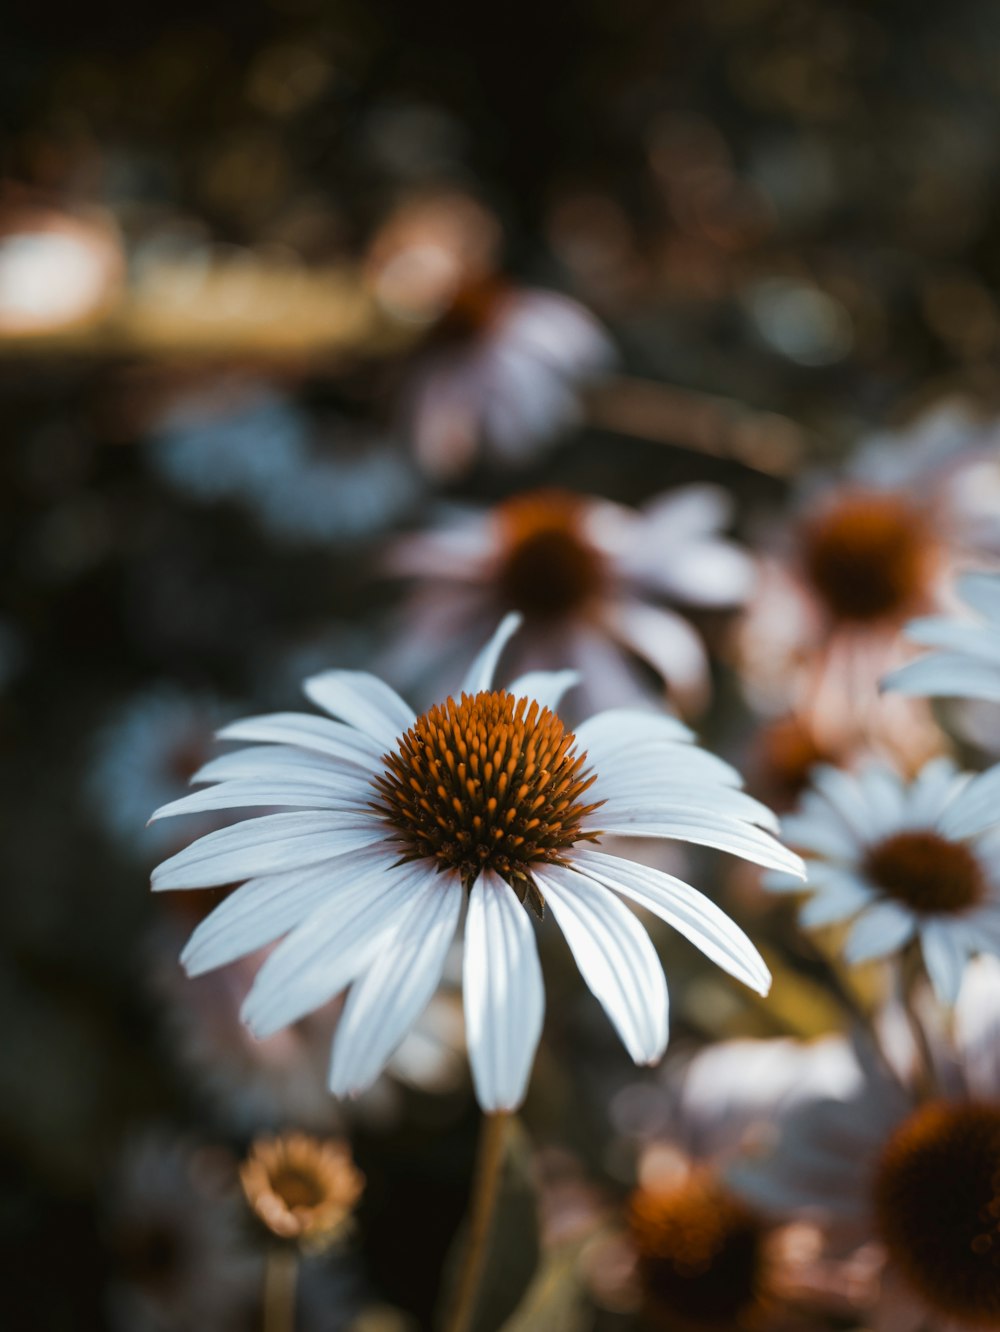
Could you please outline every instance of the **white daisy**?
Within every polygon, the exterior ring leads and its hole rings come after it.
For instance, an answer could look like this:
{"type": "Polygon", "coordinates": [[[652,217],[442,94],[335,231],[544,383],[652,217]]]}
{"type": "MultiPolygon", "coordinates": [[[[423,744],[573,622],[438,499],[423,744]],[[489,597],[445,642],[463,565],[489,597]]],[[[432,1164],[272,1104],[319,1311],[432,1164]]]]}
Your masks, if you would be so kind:
{"type": "Polygon", "coordinates": [[[525,627],[513,651],[517,671],[570,667],[583,671],[586,704],[597,710],[649,696],[653,676],[663,680],[682,711],[695,709],[707,702],[712,674],[703,640],[681,610],[689,608],[732,609],[744,602],[754,586],[755,568],[751,555],[724,535],[734,510],[731,498],[722,488],[694,484],[660,495],[638,510],[602,499],[559,490],[539,490],[516,494],[490,510],[464,510],[426,531],[403,536],[391,545],[386,562],[389,573],[418,582],[410,599],[392,668],[405,680],[427,665],[439,679],[446,652],[469,661],[502,614],[513,610],[525,616],[525,627]],[[648,680],[634,666],[640,660],[654,675],[648,680]]]}
{"type": "MultiPolygon", "coordinates": [[[[929,1100],[917,1096],[904,1072],[898,1081],[862,1042],[855,1048],[863,1077],[854,1090],[797,1105],[787,1117],[777,1116],[777,1150],[771,1158],[730,1173],[730,1179],[744,1195],[775,1213],[819,1220],[840,1250],[877,1243],[886,1257],[880,1295],[870,1323],[876,1332],[975,1332],[1000,1326],[1000,1028],[1000,969],[994,958],[982,958],[968,969],[955,1012],[957,1058],[931,1037],[930,1050],[939,1093],[929,1100]]],[[[911,1050],[903,1065],[915,1066],[911,1050]]]]}
{"type": "MultiPolygon", "coordinates": [[[[887,956],[918,939],[933,988],[944,1003],[954,1003],[968,958],[978,952],[1000,953],[1000,874],[995,857],[999,820],[1000,765],[976,776],[959,772],[947,759],[934,759],[909,783],[888,768],[874,765],[854,775],[828,766],[820,767],[797,812],[781,821],[785,837],[805,853],[810,899],[801,911],[802,924],[812,927],[855,918],[845,944],[845,956],[851,964],[887,956]]],[[[783,876],[769,876],[771,888],[794,891],[800,886],[783,876]]]]}
{"type": "Polygon", "coordinates": [[[306,693],[337,721],[299,713],[256,717],[227,726],[220,737],[259,743],[210,762],[195,779],[218,784],[162,807],[154,817],[238,807],[290,807],[206,836],[154,871],[153,889],[191,888],[249,879],[197,928],[182,956],[191,975],[221,966],[285,935],[260,970],[243,1007],[243,1019],[264,1038],[351,986],[334,1041],[329,1086],[336,1095],[357,1094],[372,1083],[432,995],[467,901],[463,982],[468,1046],[477,1096],[487,1110],[514,1108],[523,1098],[542,1024],[544,996],[534,932],[525,905],[550,908],[590,986],[637,1063],[658,1060],[667,1044],[667,990],[662,968],[646,932],[618,898],[622,895],[674,925],[714,961],[761,993],[769,988],[768,970],[750,941],[711,900],[669,875],[602,852],[596,845],[601,833],[681,839],[722,849],[776,869],[801,874],[801,862],[765,830],[777,827],[771,812],[741,791],[737,773],[695,745],[685,727],[663,715],[623,710],[596,715],[571,734],[551,709],[575,678],[571,672],[525,675],[504,692],[490,689],[498,657],[519,621],[510,615],[473,665],[462,692],[418,717],[382,680],[361,672],[331,671],[306,681],[306,693]]]}
{"type": "Polygon", "coordinates": [[[973,614],[964,619],[942,616],[916,618],[906,626],[906,637],[920,646],[937,649],[889,674],[883,681],[883,687],[910,695],[933,697],[959,697],[1000,701],[1000,574],[966,574],[957,580],[956,592],[973,614]]]}

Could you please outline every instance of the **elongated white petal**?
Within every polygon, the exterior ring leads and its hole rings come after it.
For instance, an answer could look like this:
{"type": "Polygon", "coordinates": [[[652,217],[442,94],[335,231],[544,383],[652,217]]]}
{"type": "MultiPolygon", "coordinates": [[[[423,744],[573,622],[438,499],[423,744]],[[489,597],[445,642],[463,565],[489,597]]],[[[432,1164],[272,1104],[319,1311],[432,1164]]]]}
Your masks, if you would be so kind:
{"type": "Polygon", "coordinates": [[[361,846],[386,841],[388,829],[370,813],[295,813],[265,815],[207,834],[157,867],[152,873],[152,887],[155,891],[212,887],[235,882],[252,876],[299,868],[335,857],[361,846]]]}
{"type": "Polygon", "coordinates": [[[489,641],[476,657],[467,672],[461,686],[462,692],[473,695],[491,689],[498,661],[507,643],[523,622],[523,618],[519,613],[513,612],[506,615],[489,641]]]}
{"type": "Polygon", "coordinates": [[[957,593],[965,603],[985,616],[991,623],[1000,624],[1000,576],[988,573],[966,573],[957,580],[957,593]]]}
{"type": "Polygon", "coordinates": [[[603,817],[604,810],[599,809],[585,821],[588,828],[598,829],[609,835],[658,838],[684,841],[725,851],[765,867],[782,870],[804,879],[806,875],[803,863],[797,855],[783,846],[767,833],[749,824],[687,813],[674,819],[659,816],[647,821],[620,815],[611,821],[603,817]]]}
{"type": "Polygon", "coordinates": [[[727,788],[722,789],[668,782],[659,783],[652,789],[647,781],[602,782],[599,777],[591,789],[590,798],[604,801],[603,818],[633,817],[643,821],[650,821],[660,816],[677,817],[688,811],[709,816],[714,815],[759,825],[775,833],[780,828],[777,818],[767,806],[744,792],[727,788]]]}
{"type": "Polygon", "coordinates": [[[857,857],[860,847],[856,834],[848,830],[842,822],[835,822],[821,813],[813,812],[805,813],[803,805],[803,812],[784,816],[781,821],[781,829],[784,840],[803,851],[837,860],[849,861],[857,857]]]}
{"type": "Polygon", "coordinates": [[[331,757],[307,754],[303,751],[283,751],[276,747],[263,747],[255,753],[256,747],[221,756],[205,765],[191,777],[192,785],[204,782],[251,781],[314,785],[341,792],[347,783],[357,790],[360,784],[371,783],[370,771],[331,757]]]}
{"type": "Polygon", "coordinates": [[[845,872],[840,878],[818,889],[815,893],[800,909],[799,918],[800,924],[806,928],[813,928],[844,920],[855,914],[873,901],[873,894],[870,888],[858,878],[845,872]]]}
{"type": "Polygon", "coordinates": [[[885,956],[896,951],[909,941],[915,931],[915,921],[912,913],[896,903],[888,901],[876,901],[855,922],[844,948],[844,954],[847,961],[854,964],[885,956]]]}
{"type": "Polygon", "coordinates": [[[467,1041],[477,1100],[486,1111],[515,1109],[523,1100],[543,1023],[544,991],[534,931],[528,914],[508,884],[490,870],[476,880],[470,895],[465,934],[463,986],[467,1041]]]}
{"type": "Polygon", "coordinates": [[[240,779],[288,778],[322,782],[330,776],[358,779],[360,769],[367,774],[381,770],[382,765],[376,760],[362,764],[358,762],[284,745],[251,745],[234,752],[220,755],[202,766],[190,778],[191,784],[240,779]]]}
{"type": "Polygon", "coordinates": [[[257,1035],[264,1038],[328,1001],[366,968],[386,938],[392,938],[409,905],[432,873],[423,862],[393,867],[380,862],[357,873],[350,882],[340,886],[327,905],[306,919],[279,945],[263,965],[243,1005],[242,1017],[257,1035]]]}
{"type": "Polygon", "coordinates": [[[928,974],[935,992],[940,1002],[949,1007],[956,1003],[968,958],[968,954],[945,922],[930,921],[921,930],[921,946],[928,974]]]}
{"type": "Polygon", "coordinates": [[[548,866],[543,874],[536,871],[535,878],[568,943],[585,981],[608,1015],[635,1063],[652,1063],[661,1057],[668,1040],[668,998],[665,976],[652,944],[638,920],[612,893],[577,872],[558,866],[548,866]]]}
{"type": "Polygon", "coordinates": [[[828,765],[820,765],[813,769],[811,776],[813,789],[822,796],[837,814],[840,820],[858,842],[870,841],[879,834],[880,830],[873,822],[873,811],[867,802],[861,786],[852,774],[828,765]]]}
{"type": "Polygon", "coordinates": [[[1000,764],[997,764],[972,778],[961,792],[960,798],[954,800],[942,813],[937,822],[937,829],[946,836],[957,839],[976,835],[1000,823],[1000,764]]]}
{"type": "Polygon", "coordinates": [[[690,742],[694,737],[689,728],[675,718],[656,712],[635,708],[613,708],[598,713],[584,721],[575,731],[580,747],[607,759],[616,753],[628,753],[631,746],[644,743],[656,738],[671,742],[690,742]]]}
{"type": "Polygon", "coordinates": [[[957,621],[939,617],[927,617],[910,621],[906,627],[906,637],[920,646],[951,651],[992,662],[995,668],[1000,665],[1000,631],[995,625],[957,621]]]}
{"type": "Polygon", "coordinates": [[[375,740],[385,749],[394,748],[396,741],[416,721],[414,712],[391,687],[374,675],[358,671],[331,670],[307,679],[302,686],[308,697],[326,711],[375,740]]]}
{"type": "Polygon", "coordinates": [[[1000,702],[1000,666],[981,660],[974,660],[955,651],[929,654],[886,675],[881,682],[881,688],[915,696],[938,697],[967,697],[1000,702]]]}
{"type": "Polygon", "coordinates": [[[431,873],[415,896],[398,932],[351,989],[334,1038],[329,1087],[335,1095],[356,1095],[371,1085],[430,1000],[439,983],[447,953],[454,936],[462,904],[462,887],[456,875],[431,873]]]}
{"type": "Polygon", "coordinates": [[[326,905],[353,876],[377,863],[387,867],[391,862],[389,857],[368,852],[346,853],[336,861],[287,870],[250,880],[224,900],[194,931],[181,956],[181,961],[190,975],[198,975],[226,964],[272,942],[300,924],[310,914],[326,905]]]}
{"type": "Polygon", "coordinates": [[[574,868],[603,885],[629,898],[658,916],[679,931],[715,963],[759,993],[765,994],[770,990],[771,977],[767,966],[748,936],[709,898],[685,882],[661,871],[587,848],[579,847],[572,854],[574,868]]]}
{"type": "MultiPolygon", "coordinates": [[[[608,786],[619,781],[641,780],[655,782],[686,780],[718,789],[741,789],[742,780],[736,770],[716,756],[689,743],[676,743],[654,738],[636,742],[613,753],[587,750],[589,763],[593,765],[602,784],[608,786]]],[[[586,749],[577,733],[579,749],[586,749]]]]}
{"type": "Polygon", "coordinates": [[[385,748],[367,735],[344,724],[327,718],[304,713],[279,713],[241,719],[224,727],[216,733],[219,739],[249,741],[291,745],[368,766],[377,763],[385,748]]]}
{"type": "Polygon", "coordinates": [[[234,780],[192,793],[157,809],[150,818],[150,822],[183,814],[227,809],[278,806],[290,806],[316,810],[324,809],[348,811],[366,809],[372,797],[370,782],[362,778],[355,779],[341,776],[338,782],[330,781],[322,784],[273,780],[234,780]]]}
{"type": "Polygon", "coordinates": [[[947,806],[966,782],[967,778],[959,773],[954,763],[948,757],[938,757],[926,763],[911,784],[906,804],[905,821],[908,827],[917,828],[935,825],[947,806]]]}
{"type": "Polygon", "coordinates": [[[516,698],[527,697],[556,713],[566,692],[580,682],[581,676],[577,670],[547,671],[538,670],[526,673],[512,681],[506,687],[507,691],[516,698]]]}

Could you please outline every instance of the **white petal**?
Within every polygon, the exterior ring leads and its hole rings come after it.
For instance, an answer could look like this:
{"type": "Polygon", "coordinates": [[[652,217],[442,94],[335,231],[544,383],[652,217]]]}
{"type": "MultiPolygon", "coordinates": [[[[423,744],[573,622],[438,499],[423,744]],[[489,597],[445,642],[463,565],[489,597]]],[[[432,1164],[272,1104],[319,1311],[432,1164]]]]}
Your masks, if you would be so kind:
{"type": "Polygon", "coordinates": [[[766,995],[770,987],[771,979],[767,966],[746,934],[709,898],[685,882],[659,870],[579,846],[572,854],[573,864],[582,873],[611,889],[630,898],[674,927],[719,966],[758,992],[766,995]]]}
{"type": "Polygon", "coordinates": [[[474,694],[491,689],[498,661],[507,643],[520,626],[524,618],[519,613],[511,612],[505,616],[490,640],[473,661],[466,674],[461,687],[463,693],[474,694]]]}
{"type": "Polygon", "coordinates": [[[937,820],[937,828],[945,836],[956,839],[977,835],[1000,823],[1000,763],[973,777],[937,820]]]}
{"type": "Polygon", "coordinates": [[[394,749],[397,740],[416,721],[414,712],[391,687],[374,675],[358,671],[331,670],[309,678],[303,684],[304,691],[311,700],[326,711],[375,740],[385,749],[394,749]]]}
{"type": "Polygon", "coordinates": [[[599,779],[592,786],[591,798],[604,801],[603,817],[633,816],[643,821],[649,821],[661,815],[670,818],[679,816],[686,811],[709,815],[715,814],[742,822],[757,824],[773,832],[779,831],[778,819],[768,807],[742,791],[690,783],[661,781],[651,787],[648,777],[636,778],[617,778],[610,782],[599,779]]]}
{"type": "Polygon", "coordinates": [[[681,616],[662,607],[617,600],[607,608],[604,619],[610,632],[621,642],[649,664],[665,680],[678,691],[700,699],[706,694],[710,681],[708,656],[701,639],[691,625],[681,616]]]}
{"type": "Polygon", "coordinates": [[[783,870],[804,879],[805,869],[800,857],[783,846],[768,834],[751,825],[719,817],[683,813],[674,820],[661,816],[647,821],[620,815],[613,820],[602,819],[603,810],[599,809],[586,820],[587,826],[610,835],[681,840],[722,850],[768,868],[783,870]]]}
{"type": "Polygon", "coordinates": [[[800,908],[799,923],[806,928],[814,928],[843,920],[857,913],[874,899],[872,890],[858,877],[845,872],[818,889],[812,897],[800,908]]]}
{"type": "Polygon", "coordinates": [[[821,795],[836,812],[847,828],[859,842],[866,842],[878,835],[872,821],[873,812],[866,799],[860,783],[853,775],[826,764],[814,768],[811,778],[813,789],[821,795]]]}
{"type": "Polygon", "coordinates": [[[905,816],[907,826],[916,828],[934,825],[940,817],[943,811],[960,789],[959,774],[955,764],[948,757],[937,757],[924,764],[908,790],[905,816]]]}
{"type": "Polygon", "coordinates": [[[477,1099],[485,1111],[516,1109],[523,1099],[541,1032],[544,1007],[544,991],[534,932],[529,915],[507,883],[488,870],[472,885],[465,932],[463,987],[467,1041],[477,1099]]]}
{"type": "Polygon", "coordinates": [[[611,893],[573,870],[551,865],[543,873],[535,872],[536,880],[562,931],[587,985],[604,1008],[635,1063],[652,1063],[661,1057],[668,1040],[668,994],[662,967],[646,932],[633,914],[611,893]]]}
{"type": "Polygon", "coordinates": [[[808,813],[804,803],[802,812],[783,816],[781,820],[781,832],[785,841],[806,852],[836,860],[854,861],[860,850],[857,838],[840,820],[835,820],[828,809],[818,809],[814,806],[808,813]]]}
{"type": "Polygon", "coordinates": [[[994,625],[953,620],[941,617],[928,617],[911,621],[906,627],[906,636],[913,642],[921,646],[955,652],[992,663],[996,670],[1000,665],[1000,633],[994,625]]]}
{"type": "Polygon", "coordinates": [[[940,697],[964,697],[1000,701],[1000,667],[956,653],[944,652],[929,654],[890,673],[882,679],[881,688],[915,696],[940,697]]]}
{"type": "Polygon", "coordinates": [[[844,955],[847,961],[854,964],[885,956],[900,949],[913,936],[916,927],[913,914],[897,903],[886,901],[879,901],[871,905],[856,921],[844,946],[844,955]]]}
{"type": "Polygon", "coordinates": [[[992,623],[1000,623],[1000,575],[984,573],[968,573],[957,579],[957,593],[965,603],[982,614],[992,623]]]}
{"type": "Polygon", "coordinates": [[[927,972],[939,1001],[949,1007],[956,1004],[968,956],[946,922],[931,920],[920,930],[921,945],[927,972]]]}
{"type": "Polygon", "coordinates": [[[677,719],[656,711],[622,707],[604,710],[587,719],[576,730],[577,741],[581,747],[606,759],[617,753],[627,754],[631,746],[657,738],[673,742],[687,742],[693,739],[692,731],[677,719]]]}
{"type": "Polygon", "coordinates": [[[319,753],[295,746],[271,744],[267,745],[251,745],[230,753],[222,754],[206,763],[193,774],[189,781],[194,785],[225,780],[291,776],[293,779],[322,780],[329,774],[358,778],[360,768],[368,776],[374,771],[381,771],[383,765],[376,760],[347,759],[319,753]]]}
{"type": "Polygon", "coordinates": [[[219,739],[262,742],[291,745],[368,766],[377,763],[385,748],[366,735],[340,722],[304,713],[289,712],[245,718],[229,724],[215,733],[219,739]]]}
{"type": "Polygon", "coordinates": [[[393,861],[383,853],[380,857],[368,852],[360,854],[348,853],[336,861],[289,870],[250,880],[224,900],[194,931],[181,955],[181,961],[189,975],[198,975],[226,964],[272,942],[300,924],[309,914],[325,905],[352,876],[380,861],[386,869],[393,861]]]}
{"type": "Polygon", "coordinates": [[[366,778],[350,778],[342,775],[322,784],[300,781],[264,780],[260,781],[240,780],[225,782],[204,790],[200,790],[162,806],[151,815],[149,822],[182,814],[248,807],[296,806],[304,809],[366,810],[372,798],[371,782],[366,778]]]}
{"type": "Polygon", "coordinates": [[[231,780],[272,780],[324,785],[329,784],[338,789],[347,780],[356,783],[360,780],[371,780],[372,764],[361,765],[330,756],[313,753],[288,746],[264,745],[250,746],[234,752],[218,756],[198,769],[189,780],[193,785],[231,780]]]}
{"type": "Polygon", "coordinates": [[[526,673],[506,685],[506,690],[516,698],[527,697],[556,713],[566,692],[580,682],[581,676],[577,670],[547,671],[538,670],[526,673]]]}
{"type": "Polygon", "coordinates": [[[463,892],[458,876],[433,873],[424,883],[407,912],[398,932],[351,989],[334,1038],[329,1087],[337,1096],[356,1095],[372,1084],[430,1000],[439,982],[461,911],[463,892]]]}
{"type": "Polygon", "coordinates": [[[307,918],[278,946],[262,966],[242,1008],[242,1018],[259,1037],[270,1035],[328,1001],[364,970],[387,938],[393,937],[409,905],[433,873],[423,861],[396,867],[380,861],[352,876],[349,882],[331,885],[331,901],[307,918]]]}
{"type": "Polygon", "coordinates": [[[344,851],[386,840],[388,829],[369,813],[310,813],[265,815],[207,834],[157,867],[152,873],[152,887],[155,891],[211,887],[236,882],[251,876],[299,868],[341,855],[344,851]]]}

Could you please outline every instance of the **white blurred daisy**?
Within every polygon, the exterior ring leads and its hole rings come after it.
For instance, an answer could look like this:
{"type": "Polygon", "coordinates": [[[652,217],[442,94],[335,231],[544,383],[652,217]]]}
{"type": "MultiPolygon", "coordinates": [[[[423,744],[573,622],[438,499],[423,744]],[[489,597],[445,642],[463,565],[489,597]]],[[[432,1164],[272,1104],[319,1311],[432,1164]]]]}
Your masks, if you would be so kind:
{"type": "Polygon", "coordinates": [[[874,1332],[980,1332],[1000,1326],[1000,1021],[1000,968],[994,958],[982,958],[969,967],[954,1015],[958,1058],[930,1043],[940,1092],[929,1100],[917,1096],[904,1075],[900,1081],[861,1044],[857,1049],[863,1080],[849,1093],[801,1103],[777,1123],[777,1151],[770,1157],[730,1175],[742,1193],[773,1214],[798,1216],[821,1223],[840,1252],[876,1243],[886,1258],[880,1293],[871,1321],[874,1332]]]}
{"type": "MultiPolygon", "coordinates": [[[[851,964],[888,956],[918,939],[933,987],[943,1003],[953,1004],[969,957],[979,952],[1000,953],[1000,867],[995,856],[1000,819],[1000,765],[976,776],[958,772],[947,759],[928,762],[910,783],[886,767],[872,766],[854,775],[826,766],[819,768],[796,813],[782,820],[783,834],[806,856],[807,884],[813,895],[801,910],[801,924],[813,927],[855,918],[843,949],[851,964]]],[[[782,876],[768,876],[771,888],[796,890],[800,886],[782,876]]]]}
{"type": "Polygon", "coordinates": [[[996,435],[963,410],[945,406],[927,414],[904,431],[882,433],[863,442],[843,469],[806,476],[794,499],[792,525],[771,542],[772,556],[762,560],[757,592],[740,627],[738,651],[748,693],[754,706],[774,716],[791,710],[808,719],[822,750],[833,753],[873,749],[889,761],[912,769],[942,748],[942,738],[925,704],[893,694],[878,694],[877,681],[906,657],[901,631],[911,617],[943,608],[954,571],[994,559],[1000,547],[1000,508],[982,504],[983,469],[996,468],[996,435]]]}
{"type": "Polygon", "coordinates": [[[956,592],[972,614],[962,619],[950,616],[925,617],[911,621],[906,627],[906,635],[912,642],[935,650],[889,674],[883,681],[883,687],[911,695],[934,697],[959,697],[1000,702],[1000,574],[967,574],[957,581],[956,592]]]}
{"type": "Polygon", "coordinates": [[[388,662],[391,673],[410,680],[423,668],[439,679],[446,657],[469,660],[503,612],[518,611],[526,622],[511,655],[515,671],[569,667],[582,670],[584,702],[594,710],[649,695],[651,685],[634,666],[637,658],[662,679],[681,708],[691,711],[706,702],[710,684],[709,659],[701,638],[685,616],[665,603],[713,609],[738,607],[752,591],[755,571],[752,557],[723,533],[732,516],[732,499],[720,488],[698,484],[668,492],[637,510],[601,499],[553,489],[518,494],[488,511],[463,511],[429,531],[402,537],[390,547],[386,568],[396,576],[420,580],[407,607],[396,656],[388,662]]]}
{"type": "Polygon", "coordinates": [[[261,1038],[277,1031],[351,986],[333,1044],[330,1086],[335,1095],[356,1094],[370,1086],[436,990],[461,913],[467,902],[463,982],[468,1046],[477,1096],[488,1111],[515,1107],[524,1094],[542,1024],[544,995],[534,933],[525,905],[551,909],[587,982],[637,1062],[655,1062],[666,1047],[668,1004],[663,970],[645,930],[619,900],[622,895],[674,925],[717,963],[762,993],[770,977],[753,944],[712,901],[676,878],[603,852],[595,845],[601,833],[672,838],[713,846],[776,869],[801,873],[801,862],[763,829],[777,825],[770,811],[741,791],[735,771],[691,743],[692,735],[673,719],[649,713],[609,712],[588,719],[573,736],[551,709],[575,678],[568,672],[521,677],[507,691],[490,689],[497,659],[519,620],[510,615],[474,663],[461,693],[418,717],[382,680],[361,672],[331,671],[306,681],[306,691],[333,719],[293,713],[247,719],[224,728],[220,737],[258,743],[210,762],[194,779],[218,784],[161,808],[154,817],[237,807],[296,807],[298,811],[267,814],[201,839],[154,871],[153,889],[192,888],[250,878],[196,929],[181,958],[192,975],[211,970],[285,935],[261,968],[243,1007],[243,1018],[261,1038]]]}

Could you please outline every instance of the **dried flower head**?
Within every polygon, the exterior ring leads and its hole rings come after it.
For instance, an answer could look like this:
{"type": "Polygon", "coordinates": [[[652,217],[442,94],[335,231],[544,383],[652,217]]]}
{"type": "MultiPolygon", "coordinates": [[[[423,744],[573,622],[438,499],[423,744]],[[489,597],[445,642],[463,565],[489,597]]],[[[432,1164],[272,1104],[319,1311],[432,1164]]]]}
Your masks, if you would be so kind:
{"type": "Polygon", "coordinates": [[[271,1232],[280,1238],[299,1242],[309,1247],[326,1247],[342,1229],[358,1201],[364,1188],[364,1177],[355,1167],[348,1145],[341,1139],[320,1140],[298,1132],[255,1141],[239,1172],[246,1197],[255,1214],[271,1232]]]}

